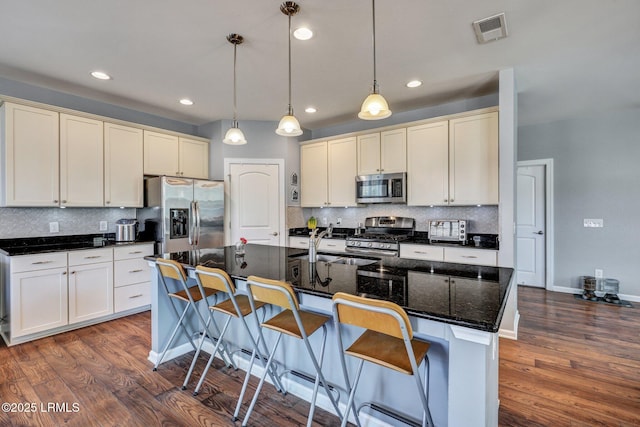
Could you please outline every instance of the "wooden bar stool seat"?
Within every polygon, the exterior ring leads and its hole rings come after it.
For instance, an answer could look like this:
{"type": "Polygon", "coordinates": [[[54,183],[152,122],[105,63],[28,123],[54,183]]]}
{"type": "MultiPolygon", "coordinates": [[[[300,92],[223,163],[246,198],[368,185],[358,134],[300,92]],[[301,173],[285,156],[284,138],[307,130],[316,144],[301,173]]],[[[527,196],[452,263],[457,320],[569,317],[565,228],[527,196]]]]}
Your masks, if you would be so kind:
{"type": "Polygon", "coordinates": [[[339,292],[333,296],[333,313],[342,368],[348,394],[347,410],[342,420],[342,426],[346,426],[350,410],[353,410],[357,425],[360,425],[359,412],[364,406],[368,406],[409,424],[413,424],[413,420],[391,409],[372,402],[365,402],[356,410],[354,401],[356,391],[365,361],[414,377],[416,382],[419,398],[423,408],[422,426],[434,426],[428,404],[429,361],[427,355],[430,346],[429,342],[414,338],[408,315],[401,307],[392,302],[367,298],[339,292]],[[359,337],[345,349],[342,338],[342,325],[349,325],[366,329],[359,337]],[[360,359],[353,383],[350,382],[344,354],[360,359]],[[424,360],[425,370],[424,385],[420,378],[419,366],[424,360]]]}

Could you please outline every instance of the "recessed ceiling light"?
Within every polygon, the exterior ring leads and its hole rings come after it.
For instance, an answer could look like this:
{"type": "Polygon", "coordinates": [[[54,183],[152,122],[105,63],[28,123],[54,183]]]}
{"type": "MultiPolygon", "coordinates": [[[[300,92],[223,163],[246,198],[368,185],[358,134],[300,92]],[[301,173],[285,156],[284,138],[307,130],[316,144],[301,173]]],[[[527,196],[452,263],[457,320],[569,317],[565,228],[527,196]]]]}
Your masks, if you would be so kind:
{"type": "Polygon", "coordinates": [[[422,85],[422,81],[418,80],[413,80],[411,81],[410,81],[405,85],[409,88],[414,88],[418,87],[422,85]]]}
{"type": "Polygon", "coordinates": [[[189,106],[193,105],[194,103],[192,100],[185,98],[181,99],[179,101],[182,105],[189,106]]]}
{"type": "Polygon", "coordinates": [[[308,40],[312,38],[313,36],[313,31],[306,27],[301,27],[294,30],[293,35],[296,39],[301,40],[308,40]]]}
{"type": "Polygon", "coordinates": [[[91,72],[91,74],[94,78],[102,80],[110,80],[111,78],[111,76],[104,72],[100,71],[95,71],[91,72]]]}
{"type": "Polygon", "coordinates": [[[317,112],[317,109],[314,107],[310,107],[312,106],[305,108],[305,112],[309,113],[313,113],[317,112]]]}

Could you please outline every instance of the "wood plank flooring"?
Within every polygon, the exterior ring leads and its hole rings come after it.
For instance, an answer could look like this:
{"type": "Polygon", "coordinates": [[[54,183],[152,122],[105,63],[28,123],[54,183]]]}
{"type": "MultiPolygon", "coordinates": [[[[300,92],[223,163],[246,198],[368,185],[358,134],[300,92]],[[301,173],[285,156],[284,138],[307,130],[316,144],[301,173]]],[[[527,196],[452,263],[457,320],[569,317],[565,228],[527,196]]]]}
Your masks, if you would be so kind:
{"type": "MultiPolygon", "coordinates": [[[[242,371],[235,372],[217,365],[209,373],[205,385],[198,396],[179,389],[192,355],[164,363],[156,373],[146,358],[150,347],[150,317],[148,312],[8,348],[0,345],[0,401],[19,404],[36,403],[35,412],[0,412],[0,426],[236,426],[231,417],[243,378],[242,371]],[[58,407],[47,407],[49,403],[59,403],[58,407]]],[[[538,289],[519,287],[520,328],[518,341],[500,339],[500,426],[640,426],[640,309],[610,306],[579,301],[569,294],[553,293],[538,289]]],[[[266,384],[250,423],[254,426],[297,426],[306,424],[308,403],[290,395],[283,396],[266,384]]],[[[324,411],[316,410],[315,425],[338,425],[340,420],[324,411]]],[[[195,370],[198,376],[207,361],[202,357],[195,370]]],[[[257,381],[252,379],[247,399],[253,394],[257,381]]]]}
{"type": "Polygon", "coordinates": [[[572,294],[555,293],[528,287],[518,287],[518,305],[521,316],[518,341],[506,339],[500,340],[500,426],[640,426],[640,314],[639,303],[634,303],[633,309],[576,300],[572,294]]]}

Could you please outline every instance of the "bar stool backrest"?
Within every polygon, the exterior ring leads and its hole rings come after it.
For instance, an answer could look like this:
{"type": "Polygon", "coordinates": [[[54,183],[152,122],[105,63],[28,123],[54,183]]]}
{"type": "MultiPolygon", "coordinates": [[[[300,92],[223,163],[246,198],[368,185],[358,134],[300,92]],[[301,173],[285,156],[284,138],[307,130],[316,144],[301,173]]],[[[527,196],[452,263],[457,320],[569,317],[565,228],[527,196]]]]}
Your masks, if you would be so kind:
{"type": "Polygon", "coordinates": [[[274,305],[294,311],[298,311],[299,307],[298,301],[291,285],[283,281],[268,279],[255,276],[249,276],[247,280],[252,295],[255,300],[274,305]]]}
{"type": "Polygon", "coordinates": [[[227,272],[221,269],[206,267],[199,265],[195,268],[196,276],[203,287],[213,289],[227,293],[231,295],[235,295],[236,289],[232,281],[227,272]]]}
{"type": "Polygon", "coordinates": [[[392,302],[362,297],[340,292],[333,295],[333,299],[337,313],[339,322],[360,327],[378,332],[401,339],[405,337],[402,330],[404,328],[407,334],[409,340],[413,338],[413,331],[407,314],[401,307],[392,302]]]}
{"type": "Polygon", "coordinates": [[[162,276],[181,281],[186,283],[186,275],[183,268],[181,264],[173,260],[165,259],[157,259],[156,263],[160,272],[162,276]]]}

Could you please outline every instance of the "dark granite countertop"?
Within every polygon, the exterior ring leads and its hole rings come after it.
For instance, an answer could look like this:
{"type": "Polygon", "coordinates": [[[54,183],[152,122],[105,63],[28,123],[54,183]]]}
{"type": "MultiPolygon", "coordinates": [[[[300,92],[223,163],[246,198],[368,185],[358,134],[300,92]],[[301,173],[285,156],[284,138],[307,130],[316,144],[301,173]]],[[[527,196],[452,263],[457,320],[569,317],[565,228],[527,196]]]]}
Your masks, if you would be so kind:
{"type": "MultiPolygon", "coordinates": [[[[513,269],[506,268],[447,263],[386,257],[376,258],[367,257],[371,263],[367,265],[354,265],[326,262],[309,263],[304,257],[306,250],[294,248],[256,245],[248,244],[244,256],[237,256],[234,247],[229,247],[165,254],[160,257],[177,260],[187,268],[194,268],[197,264],[224,269],[232,278],[243,280],[252,275],[290,282],[298,292],[329,298],[338,291],[394,301],[402,306],[410,315],[494,333],[498,331],[506,303],[513,269]]],[[[154,255],[145,258],[152,261],[161,256],[154,255]]],[[[338,255],[347,259],[353,255],[338,255]]]]}
{"type": "Polygon", "coordinates": [[[133,242],[115,242],[115,233],[105,233],[101,234],[75,235],[45,237],[4,239],[0,239],[0,254],[12,256],[51,252],[88,249],[105,247],[137,244],[144,243],[152,243],[147,241],[133,242]]]}

